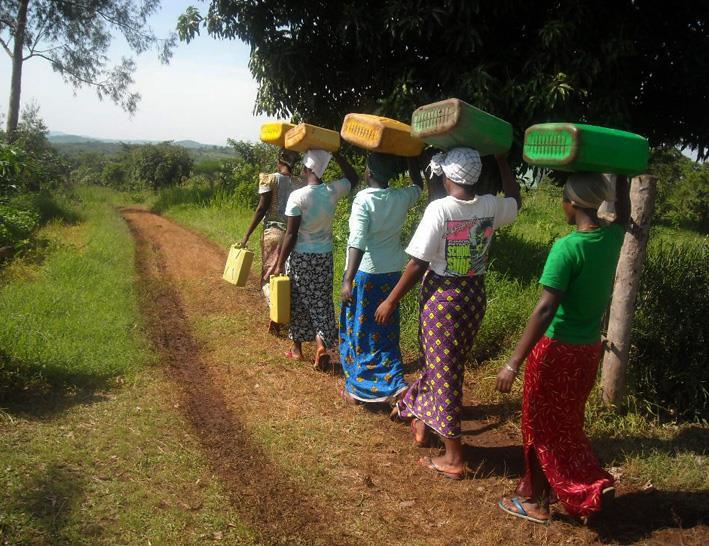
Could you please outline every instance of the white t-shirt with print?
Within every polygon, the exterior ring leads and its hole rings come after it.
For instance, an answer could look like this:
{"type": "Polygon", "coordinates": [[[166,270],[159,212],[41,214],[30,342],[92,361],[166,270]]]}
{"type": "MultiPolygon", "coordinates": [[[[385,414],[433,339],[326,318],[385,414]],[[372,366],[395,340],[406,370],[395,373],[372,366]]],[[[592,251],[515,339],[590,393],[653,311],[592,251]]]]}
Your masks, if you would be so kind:
{"type": "Polygon", "coordinates": [[[338,201],[349,193],[351,184],[348,179],[344,178],[330,183],[323,183],[315,185],[307,185],[291,192],[287,202],[285,212],[285,216],[301,216],[301,223],[299,228],[297,241],[294,250],[301,253],[326,253],[332,251],[332,226],[335,209],[338,201]]]}
{"type": "Polygon", "coordinates": [[[487,266],[489,248],[494,230],[498,227],[513,222],[517,215],[517,204],[514,198],[503,198],[489,195],[476,196],[472,201],[461,200],[451,196],[436,200],[429,204],[417,229],[406,250],[408,255],[430,263],[429,268],[439,275],[448,276],[474,276],[484,274],[487,266]]]}

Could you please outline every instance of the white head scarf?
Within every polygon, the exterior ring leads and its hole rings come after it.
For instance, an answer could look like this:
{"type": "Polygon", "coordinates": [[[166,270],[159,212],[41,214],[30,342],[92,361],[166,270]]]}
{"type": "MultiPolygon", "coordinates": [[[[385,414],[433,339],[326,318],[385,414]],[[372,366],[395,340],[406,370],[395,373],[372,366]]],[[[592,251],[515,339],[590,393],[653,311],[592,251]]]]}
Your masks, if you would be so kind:
{"type": "Polygon", "coordinates": [[[467,185],[473,185],[478,182],[482,169],[482,165],[479,153],[476,149],[462,147],[452,149],[447,152],[440,153],[433,156],[429,165],[432,173],[436,175],[444,175],[452,181],[458,184],[467,185]]]}
{"type": "Polygon", "coordinates": [[[610,202],[615,201],[615,193],[608,177],[600,173],[594,173],[581,172],[574,173],[568,178],[563,191],[564,199],[576,207],[588,209],[598,210],[604,202],[610,202]]]}
{"type": "Polygon", "coordinates": [[[318,178],[321,178],[328,165],[332,155],[331,153],[324,150],[317,149],[313,149],[307,151],[303,157],[303,164],[306,168],[311,169],[318,178]]]}

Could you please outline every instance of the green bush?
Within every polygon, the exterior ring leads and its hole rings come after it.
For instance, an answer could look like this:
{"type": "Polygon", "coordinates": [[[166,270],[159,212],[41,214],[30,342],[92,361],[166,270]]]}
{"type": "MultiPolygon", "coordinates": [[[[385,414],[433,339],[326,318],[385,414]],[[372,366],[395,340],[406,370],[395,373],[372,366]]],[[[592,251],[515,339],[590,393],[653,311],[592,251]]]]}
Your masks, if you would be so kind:
{"type": "Polygon", "coordinates": [[[709,338],[709,276],[706,269],[709,258],[709,245],[706,240],[679,244],[658,243],[650,247],[642,275],[632,336],[632,351],[629,369],[630,388],[636,395],[657,405],[659,410],[674,416],[691,419],[698,418],[709,419],[709,372],[706,349],[709,338]]]}
{"type": "Polygon", "coordinates": [[[27,245],[34,230],[39,226],[40,216],[38,211],[10,204],[0,204],[0,247],[7,247],[20,248],[27,245]]]}

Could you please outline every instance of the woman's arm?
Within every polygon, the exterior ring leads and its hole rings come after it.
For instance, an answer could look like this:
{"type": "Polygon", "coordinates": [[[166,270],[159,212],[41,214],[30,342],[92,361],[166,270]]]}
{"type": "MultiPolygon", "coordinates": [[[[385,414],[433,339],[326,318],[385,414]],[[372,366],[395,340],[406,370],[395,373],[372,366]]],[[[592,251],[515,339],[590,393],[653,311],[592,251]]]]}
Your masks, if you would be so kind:
{"type": "Polygon", "coordinates": [[[354,277],[361,263],[365,251],[355,247],[348,247],[347,268],[344,274],[342,283],[341,294],[340,292],[341,301],[348,302],[352,300],[352,285],[354,277]]]}
{"type": "Polygon", "coordinates": [[[255,211],[253,217],[245,235],[241,241],[241,246],[245,248],[251,235],[261,221],[262,221],[271,205],[272,197],[272,192],[268,192],[260,194],[259,202],[255,211]]]}
{"type": "Polygon", "coordinates": [[[625,176],[618,175],[616,179],[616,201],[615,206],[616,218],[613,223],[615,223],[625,227],[630,219],[631,207],[629,193],[629,185],[627,177],[625,176]]]}
{"type": "Polygon", "coordinates": [[[505,197],[511,197],[515,199],[517,203],[517,209],[520,209],[522,203],[520,189],[512,171],[507,161],[506,155],[497,155],[495,158],[501,175],[503,194],[504,192],[505,197]]]}
{"type": "Polygon", "coordinates": [[[295,246],[301,221],[301,216],[287,216],[287,228],[282,247],[277,262],[269,273],[269,275],[277,275],[285,273],[285,264],[292,251],[295,246]]]}
{"type": "Polygon", "coordinates": [[[333,153],[333,158],[335,159],[343,173],[343,176],[350,181],[351,187],[354,188],[357,184],[359,180],[359,177],[355,170],[343,156],[338,152],[333,153]]]}
{"type": "Polygon", "coordinates": [[[410,157],[407,162],[408,166],[409,174],[413,183],[420,188],[423,189],[423,182],[420,169],[419,161],[417,157],[410,157]]]}
{"type": "Polygon", "coordinates": [[[385,324],[390,318],[400,301],[423,277],[430,263],[416,258],[411,258],[404,271],[401,278],[389,295],[379,306],[375,313],[375,321],[379,324],[385,324]]]}
{"type": "Polygon", "coordinates": [[[565,293],[545,286],[540,299],[530,317],[520,340],[508,361],[498,374],[496,385],[497,390],[504,393],[509,392],[521,365],[549,326],[565,293]]]}

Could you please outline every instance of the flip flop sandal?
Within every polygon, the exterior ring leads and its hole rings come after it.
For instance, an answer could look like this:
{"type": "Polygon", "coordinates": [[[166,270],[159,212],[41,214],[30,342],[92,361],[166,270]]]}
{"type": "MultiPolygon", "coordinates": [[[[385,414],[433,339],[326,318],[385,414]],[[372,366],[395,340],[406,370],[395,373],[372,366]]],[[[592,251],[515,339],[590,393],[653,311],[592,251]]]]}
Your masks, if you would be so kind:
{"type": "Polygon", "coordinates": [[[509,500],[511,500],[517,510],[516,512],[505,506],[502,500],[498,501],[498,507],[504,512],[515,517],[527,520],[534,523],[545,525],[549,525],[549,519],[541,519],[530,516],[523,506],[518,497],[513,497],[509,500]]]}
{"type": "Polygon", "coordinates": [[[341,398],[346,404],[354,406],[361,404],[359,403],[361,402],[354,398],[346,392],[347,391],[343,388],[339,390],[339,394],[341,398]]]}
{"type": "Polygon", "coordinates": [[[419,460],[419,464],[435,472],[439,475],[448,479],[456,481],[459,481],[464,479],[466,472],[465,470],[458,472],[451,472],[445,471],[438,467],[433,461],[430,457],[423,457],[419,460]]]}
{"type": "Polygon", "coordinates": [[[293,354],[292,350],[290,349],[284,353],[285,357],[291,360],[302,361],[303,359],[302,355],[299,357],[293,354]]]}

